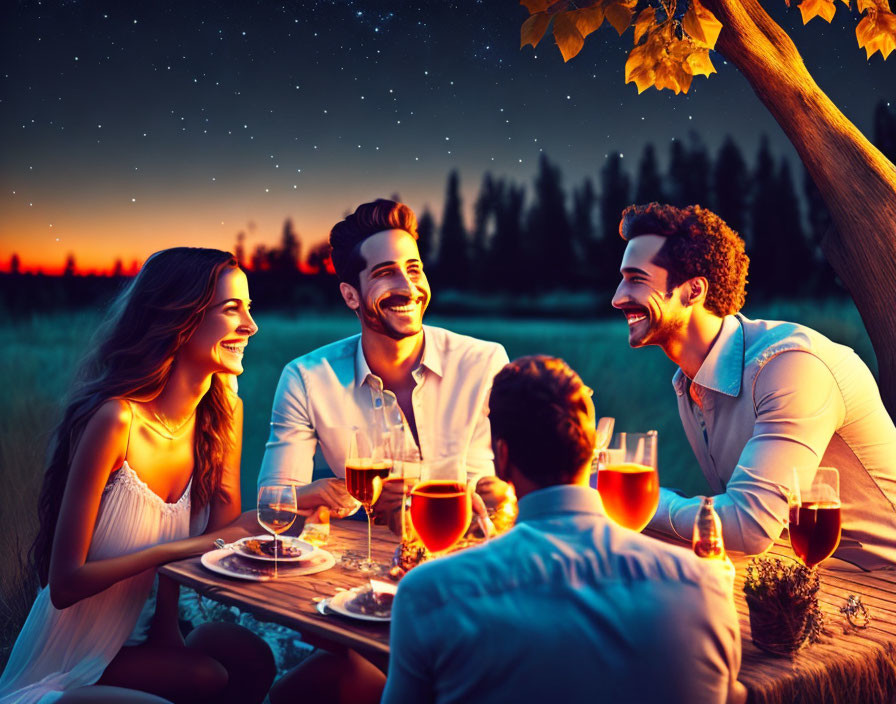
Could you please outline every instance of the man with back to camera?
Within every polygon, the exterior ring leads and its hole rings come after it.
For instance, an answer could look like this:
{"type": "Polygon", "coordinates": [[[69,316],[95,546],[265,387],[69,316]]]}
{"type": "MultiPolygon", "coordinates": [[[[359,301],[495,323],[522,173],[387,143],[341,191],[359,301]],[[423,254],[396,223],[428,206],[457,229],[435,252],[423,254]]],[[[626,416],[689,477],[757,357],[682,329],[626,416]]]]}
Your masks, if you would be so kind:
{"type": "MultiPolygon", "coordinates": [[[[270,434],[258,480],[259,485],[275,483],[296,484],[299,509],[305,512],[324,504],[338,516],[355,511],[357,504],[347,491],[344,480],[344,464],[351,427],[378,427],[399,418],[405,446],[423,460],[458,456],[466,462],[469,480],[478,482],[476,490],[488,500],[503,490],[495,480],[488,419],[485,409],[492,378],[508,359],[502,346],[421,324],[431,296],[418,249],[416,217],[408,205],[382,199],[363,204],[331,229],[332,261],[344,302],[359,318],[361,333],[320,348],[291,361],[284,369],[274,399],[270,434]],[[317,445],[336,477],[312,481],[313,457],[317,445]]],[[[398,502],[398,486],[390,497],[386,491],[375,507],[379,517],[392,517],[398,502]]]]}
{"type": "MultiPolygon", "coordinates": [[[[782,532],[794,483],[807,488],[820,465],[839,469],[842,525],[841,545],[833,555],[867,569],[896,565],[896,429],[885,409],[872,373],[851,349],[837,344],[813,330],[794,323],[748,319],[738,313],[744,302],[748,262],[742,239],[715,214],[697,205],[682,209],[653,203],[624,210],[619,234],[628,241],[620,269],[622,278],[611,303],[628,318],[630,346],[658,345],[679,368],[672,379],[683,427],[706,479],[715,494],[726,548],[753,554],[765,551],[782,532]]],[[[660,505],[650,526],[690,539],[701,497],[685,498],[668,489],[661,489],[660,505]]]]}
{"type": "Polygon", "coordinates": [[[590,390],[561,359],[533,355],[509,363],[495,378],[488,403],[497,476],[513,485],[520,502],[517,523],[508,533],[481,546],[423,564],[410,571],[400,583],[392,611],[389,672],[382,701],[484,704],[588,700],[598,702],[708,702],[744,701],[746,691],[737,681],[741,652],[739,629],[732,598],[730,573],[680,547],[668,545],[618,526],[606,517],[597,492],[588,486],[595,435],[595,412],[590,390]]]}

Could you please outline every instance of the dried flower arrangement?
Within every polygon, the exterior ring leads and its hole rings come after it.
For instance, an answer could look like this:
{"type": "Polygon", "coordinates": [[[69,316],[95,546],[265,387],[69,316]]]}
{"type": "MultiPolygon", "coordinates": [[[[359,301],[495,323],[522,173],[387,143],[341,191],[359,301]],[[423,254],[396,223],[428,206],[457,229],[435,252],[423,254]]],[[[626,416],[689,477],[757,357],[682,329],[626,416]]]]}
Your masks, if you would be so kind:
{"type": "Polygon", "coordinates": [[[756,647],[776,655],[791,656],[807,642],[817,642],[826,631],[823,616],[818,604],[819,581],[817,572],[795,562],[784,562],[781,558],[756,557],[747,564],[744,591],[749,609],[752,639],[756,647]]]}

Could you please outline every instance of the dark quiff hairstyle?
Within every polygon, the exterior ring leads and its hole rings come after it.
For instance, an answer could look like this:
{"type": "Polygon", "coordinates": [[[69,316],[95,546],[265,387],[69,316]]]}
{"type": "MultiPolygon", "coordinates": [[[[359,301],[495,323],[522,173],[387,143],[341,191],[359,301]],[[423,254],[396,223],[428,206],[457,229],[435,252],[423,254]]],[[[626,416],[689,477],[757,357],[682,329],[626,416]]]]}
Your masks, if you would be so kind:
{"type": "MultiPolygon", "coordinates": [[[[112,304],[106,319],[98,330],[78,371],[66,402],[64,413],[52,436],[38,506],[39,530],[28,557],[43,586],[47,584],[52,544],[71,462],[88,421],[101,405],[112,399],[152,400],[160,393],[168,381],[175,355],[197,329],[213,299],[217,281],[224,270],[239,268],[232,254],[214,249],[179,247],[156,252],[146,261],[138,274],[112,304]]],[[[233,413],[235,400],[226,382],[216,374],[197,408],[194,447],[194,468],[191,497],[194,506],[205,506],[220,490],[225,457],[233,442],[233,413]]]]}
{"type": "Polygon", "coordinates": [[[330,232],[329,242],[332,249],[331,256],[334,268],[338,279],[360,290],[360,272],[366,268],[367,264],[360,252],[361,245],[368,237],[382,231],[394,229],[407,231],[416,241],[418,237],[416,216],[410,207],[402,203],[385,199],[378,199],[372,202],[362,204],[350,215],[335,225],[330,232]]]}
{"type": "Polygon", "coordinates": [[[575,475],[592,458],[595,441],[593,418],[589,423],[587,414],[590,392],[577,374],[562,359],[541,355],[520,357],[506,365],[495,377],[489,399],[489,417],[493,439],[503,439],[507,445],[509,461],[531,481],[542,487],[569,483],[575,475]]]}
{"type": "Polygon", "coordinates": [[[705,304],[706,309],[721,317],[738,312],[744,304],[749,262],[742,238],[716,214],[698,205],[681,208],[652,202],[646,205],[631,205],[623,211],[619,229],[621,237],[628,241],[641,235],[649,234],[663,236],[666,240],[652,262],[669,272],[669,287],[673,288],[694,277],[705,277],[709,283],[705,304]]]}

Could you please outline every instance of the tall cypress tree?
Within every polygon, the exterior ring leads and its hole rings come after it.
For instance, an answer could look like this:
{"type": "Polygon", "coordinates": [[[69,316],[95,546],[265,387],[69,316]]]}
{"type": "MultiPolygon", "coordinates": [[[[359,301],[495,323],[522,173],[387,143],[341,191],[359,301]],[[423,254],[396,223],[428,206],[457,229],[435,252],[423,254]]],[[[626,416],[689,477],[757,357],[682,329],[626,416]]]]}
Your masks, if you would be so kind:
{"type": "Polygon", "coordinates": [[[727,135],[717,157],[713,171],[713,189],[715,195],[713,209],[732,228],[743,235],[746,229],[747,205],[750,193],[750,181],[746,163],[738,146],[731,137],[727,135]]]}
{"type": "Polygon", "coordinates": [[[512,183],[506,183],[502,180],[497,185],[497,199],[495,232],[490,244],[488,259],[488,272],[494,288],[516,292],[525,292],[528,288],[530,272],[525,243],[524,217],[525,189],[512,183]]]}
{"type": "Polygon", "coordinates": [[[600,248],[594,268],[598,278],[597,286],[600,291],[609,291],[616,287],[619,277],[619,267],[626,243],[619,235],[619,225],[623,209],[631,204],[631,185],[629,175],[623,170],[622,159],[617,152],[608,158],[601,171],[600,177],[601,187],[600,210],[601,236],[600,248]]]}
{"type": "Polygon", "coordinates": [[[646,143],[639,163],[637,186],[635,201],[638,205],[653,202],[665,202],[662,180],[659,168],[655,149],[652,143],[646,143]]]}
{"type": "Polygon", "coordinates": [[[468,237],[463,221],[459,181],[459,173],[455,170],[449,174],[438,249],[437,267],[438,279],[443,285],[463,288],[468,284],[467,269],[469,261],[468,252],[468,237]]]}
{"type": "Polygon", "coordinates": [[[433,217],[428,207],[425,207],[418,221],[417,230],[418,234],[418,238],[417,242],[420,255],[425,267],[430,266],[430,259],[432,255],[436,225],[433,217]]]}
{"type": "Polygon", "coordinates": [[[528,253],[531,257],[532,271],[536,276],[533,283],[549,288],[574,284],[571,278],[575,264],[572,230],[565,205],[566,198],[562,185],[562,176],[559,168],[551,164],[546,156],[542,153],[535,181],[535,200],[528,217],[528,242],[531,248],[528,253]]]}
{"type": "Polygon", "coordinates": [[[572,219],[574,235],[574,242],[579,273],[587,276],[590,270],[590,263],[594,261],[595,251],[597,244],[597,236],[595,224],[594,213],[597,203],[597,196],[591,179],[586,177],[580,188],[573,190],[573,214],[572,219]]]}
{"type": "Polygon", "coordinates": [[[747,252],[751,261],[750,269],[751,293],[766,297],[776,295],[775,284],[775,262],[777,245],[785,235],[780,231],[780,222],[776,214],[779,201],[776,191],[777,187],[774,161],[771,154],[767,137],[763,135],[752,176],[753,188],[753,197],[750,209],[750,235],[747,239],[747,252]]]}

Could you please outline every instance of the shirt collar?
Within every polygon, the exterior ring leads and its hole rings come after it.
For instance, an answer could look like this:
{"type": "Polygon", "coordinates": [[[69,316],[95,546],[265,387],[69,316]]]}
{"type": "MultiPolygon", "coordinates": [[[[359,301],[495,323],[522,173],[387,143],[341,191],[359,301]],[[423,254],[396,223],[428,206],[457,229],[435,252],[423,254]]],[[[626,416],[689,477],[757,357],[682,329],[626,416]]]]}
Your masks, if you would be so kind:
{"type": "Polygon", "coordinates": [[[584,513],[604,515],[603,508],[596,490],[586,487],[575,485],[556,485],[534,491],[519,499],[517,523],[546,518],[561,514],[574,513],[584,513]]]}
{"type": "MultiPolygon", "coordinates": [[[[423,326],[424,342],[423,355],[420,363],[413,373],[418,380],[422,368],[425,367],[439,376],[443,377],[443,361],[440,351],[434,341],[434,335],[427,326],[423,326]]],[[[361,335],[358,335],[355,357],[355,385],[360,387],[369,378],[374,386],[381,388],[382,382],[370,369],[363,352],[361,340],[361,335]]]]}
{"type": "Polygon", "coordinates": [[[744,335],[742,326],[738,317],[730,315],[725,317],[719,334],[694,379],[694,383],[704,388],[734,397],[740,394],[744,365],[744,335]]]}

